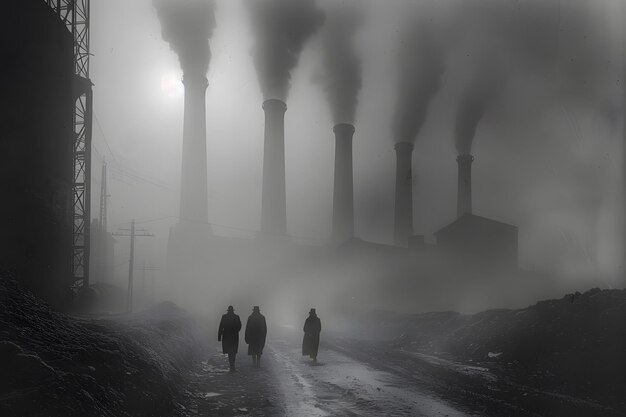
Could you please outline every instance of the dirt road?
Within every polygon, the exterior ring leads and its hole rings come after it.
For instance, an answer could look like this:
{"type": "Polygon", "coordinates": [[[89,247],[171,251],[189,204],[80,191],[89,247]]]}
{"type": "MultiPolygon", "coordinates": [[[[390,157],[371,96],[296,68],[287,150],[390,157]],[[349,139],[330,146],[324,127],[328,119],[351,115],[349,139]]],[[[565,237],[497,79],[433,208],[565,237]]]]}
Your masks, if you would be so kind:
{"type": "Polygon", "coordinates": [[[226,360],[217,344],[190,377],[188,393],[191,415],[323,417],[328,416],[422,416],[445,417],[470,416],[554,416],[593,415],[612,416],[621,414],[591,401],[549,391],[527,384],[523,384],[500,370],[475,364],[460,363],[438,357],[402,350],[380,342],[364,342],[325,334],[317,364],[301,356],[300,335],[296,330],[284,330],[268,341],[260,369],[253,368],[244,344],[240,345],[237,373],[228,373],[226,360]]]}
{"type": "Polygon", "coordinates": [[[331,344],[323,344],[318,364],[313,364],[310,359],[301,357],[299,335],[289,334],[285,337],[270,340],[263,356],[261,369],[252,367],[249,356],[240,354],[238,360],[238,371],[234,373],[227,372],[227,361],[220,353],[217,345],[190,377],[188,393],[190,401],[189,415],[254,416],[310,416],[314,417],[333,416],[431,416],[452,417],[469,415],[430,392],[419,388],[416,384],[401,373],[378,369],[345,354],[342,349],[331,344]]]}

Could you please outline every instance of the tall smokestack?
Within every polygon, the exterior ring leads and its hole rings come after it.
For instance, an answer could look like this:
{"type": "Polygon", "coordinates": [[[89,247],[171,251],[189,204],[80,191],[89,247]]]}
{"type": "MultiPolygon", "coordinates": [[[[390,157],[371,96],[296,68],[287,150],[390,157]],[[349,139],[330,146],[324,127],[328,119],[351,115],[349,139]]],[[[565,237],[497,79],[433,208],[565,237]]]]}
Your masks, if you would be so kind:
{"type": "Polygon", "coordinates": [[[413,214],[412,191],[412,154],[414,147],[412,143],[408,142],[398,142],[395,146],[397,160],[396,171],[395,212],[394,241],[397,246],[407,246],[409,237],[413,232],[413,214]]]}
{"type": "Polygon", "coordinates": [[[457,217],[459,218],[466,214],[472,214],[472,203],[471,180],[471,168],[474,157],[469,154],[462,154],[457,157],[458,169],[458,180],[457,203],[457,217]]]}
{"type": "Polygon", "coordinates": [[[335,162],[334,181],[333,204],[333,240],[339,242],[348,240],[354,236],[354,223],[353,182],[353,172],[352,141],[355,130],[354,126],[350,124],[338,124],[334,127],[335,139],[335,162]]]}
{"type": "Polygon", "coordinates": [[[277,99],[268,99],[263,104],[265,115],[265,134],[264,145],[263,178],[261,224],[261,232],[266,235],[286,235],[286,213],[285,168],[284,116],[287,109],[285,102],[277,99]]]}
{"type": "Polygon", "coordinates": [[[208,83],[204,75],[192,72],[184,74],[183,81],[185,92],[182,165],[180,215],[181,219],[202,224],[208,223],[207,165],[206,148],[206,113],[205,94],[208,83]]]}
{"type": "Polygon", "coordinates": [[[161,26],[163,40],[167,42],[178,57],[183,74],[183,81],[185,93],[181,185],[180,216],[181,220],[201,224],[208,224],[207,168],[206,151],[206,112],[205,95],[208,84],[205,75],[208,71],[211,55],[209,42],[216,24],[215,15],[215,4],[213,0],[190,0],[186,1],[164,0],[153,0],[161,26]]]}

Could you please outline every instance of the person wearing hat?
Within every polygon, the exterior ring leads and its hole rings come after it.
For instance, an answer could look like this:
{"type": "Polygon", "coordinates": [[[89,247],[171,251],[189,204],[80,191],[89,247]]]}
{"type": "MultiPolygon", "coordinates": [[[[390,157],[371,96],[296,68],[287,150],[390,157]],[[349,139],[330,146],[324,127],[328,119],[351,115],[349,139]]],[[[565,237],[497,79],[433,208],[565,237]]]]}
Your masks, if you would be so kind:
{"type": "Polygon", "coordinates": [[[229,306],[226,314],[222,315],[218,332],[218,341],[222,341],[223,354],[228,354],[229,363],[231,372],[235,372],[235,363],[236,355],[238,351],[239,335],[242,325],[239,316],[235,314],[233,306],[229,306]]]}
{"type": "Polygon", "coordinates": [[[321,322],[318,316],[317,316],[315,308],[311,308],[309,315],[305,322],[304,329],[304,336],[302,344],[302,355],[311,357],[316,364],[319,345],[319,337],[321,330],[321,322]]]}
{"type": "Polygon", "coordinates": [[[260,358],[262,354],[266,339],[267,331],[266,321],[264,316],[260,312],[259,306],[254,306],[252,314],[248,317],[245,333],[245,341],[248,345],[248,355],[252,355],[253,365],[260,368],[260,358]]]}

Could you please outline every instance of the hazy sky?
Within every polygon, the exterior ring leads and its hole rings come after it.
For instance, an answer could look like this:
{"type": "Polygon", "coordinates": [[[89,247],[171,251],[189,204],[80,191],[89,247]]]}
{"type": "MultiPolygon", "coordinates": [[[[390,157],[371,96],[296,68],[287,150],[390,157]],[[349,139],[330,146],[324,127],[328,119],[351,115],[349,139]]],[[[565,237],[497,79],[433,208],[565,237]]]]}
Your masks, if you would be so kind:
{"type": "MultiPolygon", "coordinates": [[[[481,66],[495,61],[506,79],[479,122],[472,151],[476,158],[473,171],[474,213],[519,226],[521,267],[562,273],[571,278],[593,271],[599,285],[616,285],[621,251],[622,84],[618,0],[557,0],[491,1],[360,1],[365,13],[355,38],[356,51],[362,61],[363,83],[356,112],[354,162],[356,236],[369,240],[392,243],[395,159],[392,123],[397,106],[399,66],[411,63],[400,58],[407,25],[422,23],[444,60],[439,88],[433,94],[413,152],[415,232],[432,240],[432,233],[456,218],[456,166],[455,125],[458,103],[475,82],[491,82],[493,74],[481,66]]],[[[98,214],[101,157],[109,161],[109,224],[111,228],[135,218],[157,236],[137,242],[138,260],[162,266],[169,228],[176,222],[181,158],[183,99],[179,60],[161,36],[161,28],[150,0],[93,0],[91,11],[91,78],[95,84],[94,169],[93,218],[98,214]]],[[[216,233],[250,235],[259,228],[263,145],[263,100],[251,53],[254,44],[248,11],[241,0],[218,0],[207,91],[209,217],[216,233]]],[[[334,153],[333,120],[323,87],[316,81],[321,65],[322,30],[306,44],[298,66],[293,73],[286,117],[286,158],[288,228],[289,234],[319,243],[330,236],[334,153]]],[[[121,238],[116,250],[119,275],[126,272],[127,242],[121,238]]]]}

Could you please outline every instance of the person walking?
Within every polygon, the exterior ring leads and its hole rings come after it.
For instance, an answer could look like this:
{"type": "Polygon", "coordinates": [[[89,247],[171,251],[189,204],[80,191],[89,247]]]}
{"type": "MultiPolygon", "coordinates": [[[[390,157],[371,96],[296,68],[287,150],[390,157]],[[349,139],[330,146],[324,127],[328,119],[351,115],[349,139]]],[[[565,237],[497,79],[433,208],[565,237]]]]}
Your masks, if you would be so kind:
{"type": "Polygon", "coordinates": [[[259,306],[254,306],[252,314],[248,318],[245,331],[245,341],[248,345],[248,355],[252,355],[253,365],[256,367],[260,367],[260,358],[262,354],[266,339],[267,331],[266,319],[260,312],[259,306]]]}
{"type": "Polygon", "coordinates": [[[226,314],[222,315],[218,332],[218,341],[222,342],[223,355],[227,353],[230,367],[230,372],[235,372],[235,363],[236,355],[238,351],[239,335],[242,325],[239,316],[235,314],[233,306],[229,306],[226,314]]]}
{"type": "Polygon", "coordinates": [[[305,322],[304,329],[304,336],[302,344],[302,355],[311,357],[314,363],[317,363],[317,359],[319,344],[319,337],[321,330],[321,322],[318,316],[317,316],[315,308],[311,308],[309,315],[305,322]]]}

